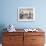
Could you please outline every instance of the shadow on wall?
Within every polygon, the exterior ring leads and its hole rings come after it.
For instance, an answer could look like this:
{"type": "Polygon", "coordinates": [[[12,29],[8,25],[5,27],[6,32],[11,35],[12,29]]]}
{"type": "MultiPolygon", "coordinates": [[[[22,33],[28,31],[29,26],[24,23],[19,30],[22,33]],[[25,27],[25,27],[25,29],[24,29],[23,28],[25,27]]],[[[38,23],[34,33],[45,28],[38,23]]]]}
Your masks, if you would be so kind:
{"type": "Polygon", "coordinates": [[[2,43],[2,35],[3,37],[2,32],[5,32],[7,30],[2,30],[7,27],[3,24],[0,24],[0,43],[2,43]]]}

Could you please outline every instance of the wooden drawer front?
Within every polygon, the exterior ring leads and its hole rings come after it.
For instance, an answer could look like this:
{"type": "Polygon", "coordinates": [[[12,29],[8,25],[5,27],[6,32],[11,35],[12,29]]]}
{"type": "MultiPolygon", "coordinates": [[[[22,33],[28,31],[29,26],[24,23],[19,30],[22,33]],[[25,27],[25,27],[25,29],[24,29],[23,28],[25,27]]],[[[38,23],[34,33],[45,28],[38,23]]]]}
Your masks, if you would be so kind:
{"type": "Polygon", "coordinates": [[[19,43],[15,44],[16,43],[12,44],[2,44],[2,46],[23,46],[22,42],[20,45],[20,43],[18,44],[19,43]]]}
{"type": "Polygon", "coordinates": [[[6,36],[23,36],[23,32],[4,32],[3,35],[6,36]]]}
{"type": "Polygon", "coordinates": [[[24,46],[31,46],[32,42],[32,39],[31,41],[32,37],[28,36],[25,36],[24,39],[24,46]]]}
{"type": "Polygon", "coordinates": [[[32,44],[32,46],[45,46],[42,44],[32,44]]]}
{"type": "Polygon", "coordinates": [[[24,36],[28,35],[26,36],[33,35],[35,36],[38,35],[36,36],[40,35],[38,36],[44,35],[44,32],[26,32],[25,31],[24,36]]]}
{"type": "Polygon", "coordinates": [[[43,44],[44,42],[44,36],[32,36],[32,44],[43,44]]]}
{"type": "Polygon", "coordinates": [[[6,44],[11,44],[15,43],[13,44],[22,43],[23,39],[23,37],[21,36],[7,36],[9,37],[5,36],[3,39],[3,43],[6,44]]]}
{"type": "Polygon", "coordinates": [[[24,36],[24,46],[44,46],[44,36],[24,36]]]}
{"type": "Polygon", "coordinates": [[[9,43],[9,37],[8,36],[4,36],[3,39],[3,43],[6,44],[4,43],[9,43]]]}

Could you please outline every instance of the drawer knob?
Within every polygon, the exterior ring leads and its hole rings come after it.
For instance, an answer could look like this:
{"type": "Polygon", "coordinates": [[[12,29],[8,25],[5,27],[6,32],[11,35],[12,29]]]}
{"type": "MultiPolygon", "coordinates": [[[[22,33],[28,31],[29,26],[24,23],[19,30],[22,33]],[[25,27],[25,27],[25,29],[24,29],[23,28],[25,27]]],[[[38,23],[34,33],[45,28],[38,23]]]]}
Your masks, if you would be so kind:
{"type": "Polygon", "coordinates": [[[11,40],[13,40],[13,38],[8,38],[11,40]]]}
{"type": "Polygon", "coordinates": [[[37,39],[33,39],[31,40],[35,40],[37,39]]]}

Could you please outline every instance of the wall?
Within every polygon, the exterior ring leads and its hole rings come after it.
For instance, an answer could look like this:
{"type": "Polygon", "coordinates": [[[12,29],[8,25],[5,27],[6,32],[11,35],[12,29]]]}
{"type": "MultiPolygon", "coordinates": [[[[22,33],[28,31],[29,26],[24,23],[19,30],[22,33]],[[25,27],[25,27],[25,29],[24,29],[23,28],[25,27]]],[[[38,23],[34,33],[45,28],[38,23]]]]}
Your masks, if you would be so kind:
{"type": "Polygon", "coordinates": [[[46,0],[0,0],[1,8],[0,23],[0,26],[2,24],[6,26],[10,24],[12,24],[17,28],[27,28],[31,27],[29,28],[34,27],[39,27],[39,25],[42,27],[46,28],[46,20],[45,22],[46,18],[46,7],[45,3],[46,5],[46,0]],[[17,19],[17,8],[20,7],[34,7],[35,8],[36,16],[36,20],[33,22],[18,22],[17,19]]]}

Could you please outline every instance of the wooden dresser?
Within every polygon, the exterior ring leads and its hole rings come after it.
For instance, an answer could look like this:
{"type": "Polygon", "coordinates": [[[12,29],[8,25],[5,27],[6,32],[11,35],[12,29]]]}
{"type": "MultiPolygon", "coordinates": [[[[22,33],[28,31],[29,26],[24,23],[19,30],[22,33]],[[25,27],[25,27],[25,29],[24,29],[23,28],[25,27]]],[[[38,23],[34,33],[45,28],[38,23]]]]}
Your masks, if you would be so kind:
{"type": "Polygon", "coordinates": [[[44,46],[44,40],[45,42],[44,38],[45,39],[44,35],[45,37],[44,33],[45,34],[44,32],[3,32],[3,40],[2,45],[5,46],[44,46]]]}

